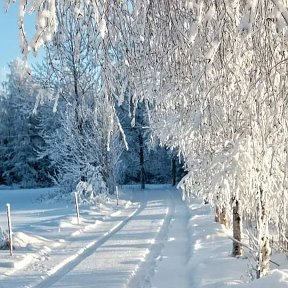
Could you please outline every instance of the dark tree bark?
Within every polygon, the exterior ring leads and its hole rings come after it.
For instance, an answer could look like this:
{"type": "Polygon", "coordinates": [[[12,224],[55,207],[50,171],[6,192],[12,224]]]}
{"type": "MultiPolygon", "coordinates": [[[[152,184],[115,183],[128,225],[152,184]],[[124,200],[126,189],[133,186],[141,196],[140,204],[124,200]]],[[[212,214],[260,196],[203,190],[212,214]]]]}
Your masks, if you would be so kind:
{"type": "Polygon", "coordinates": [[[228,226],[227,219],[227,211],[226,207],[223,207],[220,212],[219,219],[219,223],[224,225],[226,227],[228,226]]]}
{"type": "Polygon", "coordinates": [[[140,131],[138,136],[139,142],[139,153],[140,171],[140,177],[141,189],[145,189],[145,176],[144,159],[144,144],[142,132],[140,131]]]}
{"type": "Polygon", "coordinates": [[[171,163],[172,181],[172,186],[175,186],[176,184],[176,180],[177,170],[176,165],[177,157],[173,152],[172,156],[171,163]]]}
{"type": "Polygon", "coordinates": [[[236,199],[232,202],[234,202],[233,211],[233,238],[237,240],[238,242],[234,241],[233,242],[233,246],[232,255],[235,256],[241,256],[243,252],[242,246],[239,242],[241,242],[242,240],[242,220],[240,206],[239,200],[236,199]]]}

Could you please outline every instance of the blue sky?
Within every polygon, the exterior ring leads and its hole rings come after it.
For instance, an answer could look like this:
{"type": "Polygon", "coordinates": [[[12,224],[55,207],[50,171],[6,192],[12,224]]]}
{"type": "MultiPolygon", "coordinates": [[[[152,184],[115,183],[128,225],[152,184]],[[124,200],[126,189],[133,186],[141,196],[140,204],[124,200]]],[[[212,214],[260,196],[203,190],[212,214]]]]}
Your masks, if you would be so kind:
{"type": "MultiPolygon", "coordinates": [[[[20,47],[19,36],[19,30],[17,26],[18,16],[18,3],[11,5],[7,13],[4,12],[2,1],[1,0],[0,11],[0,81],[4,80],[4,76],[7,71],[8,63],[12,60],[16,58],[22,58],[20,47]]],[[[25,24],[25,28],[27,32],[28,37],[32,37],[31,36],[34,30],[34,20],[32,15],[28,15],[25,24]]],[[[35,59],[35,57],[31,55],[29,58],[29,61],[34,62],[41,57],[40,56],[35,59]]]]}

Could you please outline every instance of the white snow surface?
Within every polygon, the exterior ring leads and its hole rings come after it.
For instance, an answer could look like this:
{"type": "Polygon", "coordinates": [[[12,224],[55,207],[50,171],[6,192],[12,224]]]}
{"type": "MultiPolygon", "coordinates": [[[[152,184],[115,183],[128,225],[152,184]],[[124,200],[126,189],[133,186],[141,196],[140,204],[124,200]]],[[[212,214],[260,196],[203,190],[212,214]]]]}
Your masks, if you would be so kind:
{"type": "Polygon", "coordinates": [[[125,186],[120,189],[120,202],[118,206],[113,196],[108,202],[92,206],[80,206],[81,221],[78,226],[73,203],[66,200],[51,201],[47,195],[55,189],[0,189],[0,225],[3,231],[7,229],[5,204],[10,202],[13,228],[14,255],[10,256],[8,250],[0,250],[0,288],[57,287],[128,287],[173,288],[177,287],[208,288],[226,287],[253,288],[288,287],[288,268],[286,255],[273,255],[273,259],[280,267],[271,263],[271,273],[263,279],[251,281],[249,275],[251,264],[247,257],[235,258],[231,256],[232,243],[226,230],[221,226],[213,221],[213,214],[211,208],[195,198],[186,203],[181,200],[181,193],[167,185],[150,185],[143,192],[136,186],[125,186]]]}

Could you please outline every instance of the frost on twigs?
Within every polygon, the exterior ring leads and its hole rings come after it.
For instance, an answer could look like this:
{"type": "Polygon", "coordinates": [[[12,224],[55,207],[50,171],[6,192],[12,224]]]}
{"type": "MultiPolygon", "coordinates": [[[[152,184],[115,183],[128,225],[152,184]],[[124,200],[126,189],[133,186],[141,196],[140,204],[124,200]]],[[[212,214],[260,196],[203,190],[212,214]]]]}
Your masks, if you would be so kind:
{"type": "MultiPolygon", "coordinates": [[[[288,116],[285,109],[287,102],[286,80],[287,76],[287,1],[202,1],[190,1],[189,8],[192,14],[176,13],[182,8],[173,1],[173,13],[164,13],[166,6],[160,4],[149,12],[153,36],[153,41],[149,48],[151,52],[147,58],[149,79],[144,76],[141,84],[146,87],[152,82],[158,88],[149,90],[149,97],[155,99],[155,108],[152,112],[152,128],[162,144],[171,147],[177,147],[184,157],[187,174],[180,183],[186,193],[192,193],[201,196],[215,206],[219,217],[221,211],[226,210],[228,225],[234,230],[235,238],[241,238],[242,223],[254,250],[260,253],[254,264],[260,277],[266,274],[269,267],[271,232],[277,231],[273,237],[273,244],[276,249],[287,249],[286,239],[288,226],[287,215],[287,162],[287,126],[288,116]],[[256,201],[259,197],[259,187],[263,188],[263,200],[256,201]],[[182,23],[186,23],[182,30],[182,34],[178,33],[182,23]],[[241,203],[242,209],[238,211],[237,202],[241,203]],[[159,18],[167,21],[156,23],[159,18]],[[171,17],[174,22],[169,24],[171,17]]],[[[235,254],[241,253],[238,246],[235,254]]]]}
{"type": "Polygon", "coordinates": [[[88,167],[87,165],[88,174],[87,181],[79,181],[77,185],[76,186],[75,191],[77,194],[79,198],[81,204],[94,204],[105,201],[108,201],[108,189],[102,175],[101,168],[99,167],[94,167],[90,165],[88,167]]]}
{"type": "MultiPolygon", "coordinates": [[[[57,27],[56,14],[56,7],[55,9],[56,0],[48,0],[44,1],[34,0],[35,1],[20,0],[19,3],[18,22],[20,45],[22,52],[26,57],[30,50],[31,52],[32,50],[35,55],[39,49],[45,42],[50,42],[55,32],[57,27]],[[35,27],[35,32],[33,37],[29,40],[27,37],[25,29],[25,17],[27,13],[32,15],[32,13],[36,14],[35,27]]],[[[8,10],[11,1],[6,1],[5,5],[5,9],[8,10]]]]}
{"type": "MultiPolygon", "coordinates": [[[[19,0],[18,24],[20,35],[20,45],[22,52],[25,56],[31,51],[35,56],[38,51],[44,44],[49,42],[53,39],[58,27],[58,21],[62,21],[61,15],[57,15],[57,5],[62,4],[54,0],[19,0]],[[28,39],[25,28],[25,17],[30,17],[32,13],[35,15],[35,30],[31,39],[28,39]]],[[[76,0],[67,2],[67,9],[73,10],[77,19],[90,17],[89,21],[93,21],[97,24],[101,38],[104,39],[108,33],[108,29],[106,21],[106,1],[87,1],[76,0]],[[93,7],[94,11],[94,16],[89,15],[85,15],[88,6],[93,7]]],[[[16,1],[6,0],[4,3],[4,7],[5,11],[9,10],[10,3],[14,2],[16,1]]]]}

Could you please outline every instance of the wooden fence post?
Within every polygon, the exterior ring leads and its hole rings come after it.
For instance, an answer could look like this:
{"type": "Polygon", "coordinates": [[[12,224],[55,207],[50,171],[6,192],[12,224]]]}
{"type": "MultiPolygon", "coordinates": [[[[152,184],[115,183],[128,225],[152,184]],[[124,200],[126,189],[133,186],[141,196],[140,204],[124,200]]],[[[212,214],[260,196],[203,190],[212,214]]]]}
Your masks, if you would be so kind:
{"type": "Polygon", "coordinates": [[[8,226],[8,230],[9,244],[10,256],[13,256],[13,247],[12,230],[11,214],[10,211],[10,204],[8,203],[6,204],[7,208],[7,212],[8,226]]]}
{"type": "Polygon", "coordinates": [[[116,186],[116,193],[117,207],[119,204],[119,193],[118,186],[116,186]]]}
{"type": "Polygon", "coordinates": [[[76,211],[78,226],[80,223],[79,208],[78,197],[77,192],[74,192],[75,202],[76,211]]]}

